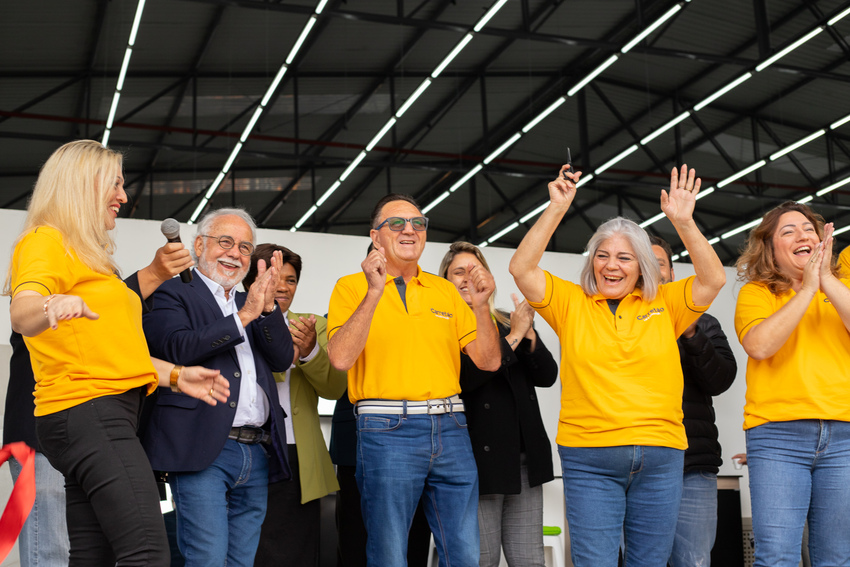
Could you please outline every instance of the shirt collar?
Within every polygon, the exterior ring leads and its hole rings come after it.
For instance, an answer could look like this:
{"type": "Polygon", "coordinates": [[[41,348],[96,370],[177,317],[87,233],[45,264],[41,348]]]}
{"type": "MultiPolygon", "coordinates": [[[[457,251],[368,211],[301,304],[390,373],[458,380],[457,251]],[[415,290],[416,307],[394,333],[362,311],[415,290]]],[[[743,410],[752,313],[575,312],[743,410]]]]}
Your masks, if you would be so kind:
{"type": "MultiPolygon", "coordinates": [[[[430,287],[430,286],[426,278],[423,278],[423,275],[427,273],[421,269],[421,266],[417,265],[417,273],[410,281],[407,285],[412,285],[410,284],[416,283],[424,287],[430,287]]],[[[386,275],[386,284],[393,282],[397,276],[393,276],[388,273],[386,275]]]]}
{"type": "MultiPolygon", "coordinates": [[[[633,296],[639,299],[643,298],[642,289],[637,287],[633,291],[628,294],[623,298],[618,301],[621,301],[627,297],[633,296]]],[[[610,298],[606,298],[604,295],[598,292],[592,296],[592,299],[597,302],[602,301],[606,301],[610,298]]]]}
{"type": "Polygon", "coordinates": [[[236,286],[230,290],[229,299],[226,295],[223,286],[212,280],[195,268],[195,273],[199,275],[201,279],[215,297],[219,298],[226,303],[230,302],[235,300],[235,293],[234,291],[236,286]]]}

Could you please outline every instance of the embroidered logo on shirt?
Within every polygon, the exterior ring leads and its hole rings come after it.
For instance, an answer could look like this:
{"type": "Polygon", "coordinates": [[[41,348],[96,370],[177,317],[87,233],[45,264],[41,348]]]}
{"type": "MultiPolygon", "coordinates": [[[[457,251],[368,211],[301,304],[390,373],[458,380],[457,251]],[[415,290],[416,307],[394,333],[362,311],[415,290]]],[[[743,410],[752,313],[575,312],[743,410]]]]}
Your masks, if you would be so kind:
{"type": "Polygon", "coordinates": [[[637,316],[637,320],[641,321],[645,321],[649,319],[655,315],[659,315],[664,312],[664,308],[662,307],[660,308],[654,308],[650,310],[647,314],[637,316]]]}
{"type": "Polygon", "coordinates": [[[431,307],[430,311],[435,315],[440,318],[447,319],[447,320],[452,318],[454,314],[443,311],[439,311],[431,307]]]}

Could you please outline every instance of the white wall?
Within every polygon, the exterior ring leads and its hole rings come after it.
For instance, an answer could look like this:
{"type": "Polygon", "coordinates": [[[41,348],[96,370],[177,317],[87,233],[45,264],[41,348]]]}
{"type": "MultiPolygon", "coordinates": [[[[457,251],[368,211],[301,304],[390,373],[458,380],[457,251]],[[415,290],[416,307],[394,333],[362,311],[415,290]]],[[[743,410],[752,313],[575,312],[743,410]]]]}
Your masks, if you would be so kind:
{"type": "MultiPolygon", "coordinates": [[[[367,237],[346,236],[260,229],[257,242],[273,242],[287,247],[303,256],[304,266],[293,308],[299,311],[326,313],[332,288],[339,277],[359,270],[369,242],[367,237]]],[[[733,268],[727,268],[727,285],[709,311],[720,320],[738,360],[738,377],[730,390],[714,400],[724,459],[720,474],[746,475],[746,467],[741,472],[734,469],[728,457],[745,449],[742,427],[745,385],[744,376],[746,357],[735,336],[733,322],[735,299],[739,285],[734,285],[735,277],[733,268]]],[[[114,232],[117,249],[116,257],[125,275],[148,264],[164,241],[157,221],[120,219],[114,232]]],[[[498,293],[496,299],[497,306],[510,311],[512,304],[510,293],[519,293],[507,269],[513,249],[488,248],[484,251],[495,277],[498,293]]],[[[0,263],[5,277],[12,245],[23,223],[24,211],[0,210],[0,263]]],[[[541,263],[542,267],[563,278],[576,281],[584,259],[581,255],[547,252],[541,263]]],[[[557,384],[538,394],[546,426],[552,440],[554,462],[559,463],[554,441],[557,428],[561,385],[557,384]]],[[[421,261],[424,270],[436,272],[449,244],[432,242],[427,245],[421,261]]],[[[538,316],[535,324],[546,346],[558,357],[558,342],[553,330],[538,316]]],[[[0,344],[8,346],[10,331],[8,309],[0,309],[0,344]]],[[[742,511],[744,518],[751,515],[747,479],[742,479],[742,511]]],[[[675,264],[676,276],[681,279],[693,273],[690,264],[675,264]]],[[[181,234],[184,243],[191,243],[195,228],[183,224],[181,234]]],[[[0,366],[8,368],[7,358],[0,358],[0,366]]],[[[5,391],[5,382],[0,387],[5,391]]]]}

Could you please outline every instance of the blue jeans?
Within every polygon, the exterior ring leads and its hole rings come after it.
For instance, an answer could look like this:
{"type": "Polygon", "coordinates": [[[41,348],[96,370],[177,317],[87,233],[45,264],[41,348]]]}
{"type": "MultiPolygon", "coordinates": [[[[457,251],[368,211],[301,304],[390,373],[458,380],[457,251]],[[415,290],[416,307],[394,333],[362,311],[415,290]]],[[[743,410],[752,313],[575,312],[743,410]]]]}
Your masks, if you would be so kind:
{"type": "Polygon", "coordinates": [[[434,537],[441,567],[477,567],[479,559],[478,498],[478,481],[477,470],[467,430],[466,417],[462,412],[437,415],[360,414],[357,421],[358,433],[356,478],[361,494],[362,510],[367,532],[367,560],[370,567],[402,567],[406,565],[408,534],[419,499],[423,500],[426,516],[434,537]]]}
{"type": "Polygon", "coordinates": [[[196,566],[209,567],[214,565],[241,566],[249,567],[253,566],[267,505],[269,458],[260,444],[250,445],[228,439],[217,459],[205,470],[192,473],[169,473],[169,479],[177,514],[177,534],[178,546],[188,567],[196,566]]]}
{"type": "Polygon", "coordinates": [[[574,567],[596,567],[606,565],[617,565],[621,534],[625,534],[625,567],[662,567],[666,565],[672,549],[682,489],[682,476],[684,451],[665,447],[641,446],[624,446],[589,448],[559,446],[558,449],[562,465],[565,499],[571,546],[571,556],[574,567]]]}
{"type": "Polygon", "coordinates": [[[809,553],[813,567],[850,565],[850,423],[819,420],[798,420],[766,423],[746,431],[747,451],[755,544],[755,566],[779,567],[798,565],[804,524],[807,518],[809,522],[809,553]]]}
{"type": "Polygon", "coordinates": [[[673,567],[708,567],[711,561],[711,553],[715,540],[717,520],[717,476],[714,472],[698,471],[689,471],[683,475],[683,489],[673,548],[669,563],[673,567]]]}
{"type": "MultiPolygon", "coordinates": [[[[20,567],[67,567],[69,559],[69,543],[65,512],[65,500],[64,475],[52,467],[46,457],[41,452],[35,452],[35,463],[36,496],[34,504],[19,536],[20,567]]],[[[22,468],[16,459],[10,457],[9,462],[13,481],[17,481],[22,468]]]]}

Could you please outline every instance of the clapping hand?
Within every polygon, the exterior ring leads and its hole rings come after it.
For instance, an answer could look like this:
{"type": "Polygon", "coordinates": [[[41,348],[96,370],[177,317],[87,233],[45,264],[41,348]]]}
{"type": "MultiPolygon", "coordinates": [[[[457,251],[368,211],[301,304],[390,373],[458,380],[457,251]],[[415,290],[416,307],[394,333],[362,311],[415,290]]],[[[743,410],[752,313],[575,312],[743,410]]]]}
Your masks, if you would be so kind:
{"type": "Polygon", "coordinates": [[[317,337],[315,328],[316,320],[315,315],[311,315],[306,318],[302,316],[297,319],[290,319],[290,332],[292,336],[293,343],[297,346],[301,355],[306,356],[312,352],[316,345],[317,337]]]}

